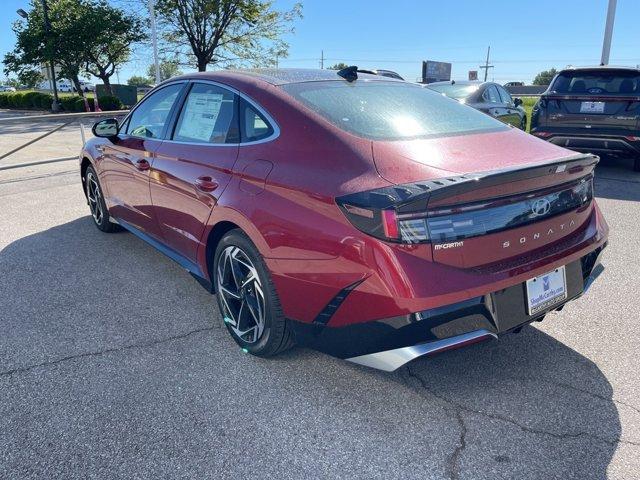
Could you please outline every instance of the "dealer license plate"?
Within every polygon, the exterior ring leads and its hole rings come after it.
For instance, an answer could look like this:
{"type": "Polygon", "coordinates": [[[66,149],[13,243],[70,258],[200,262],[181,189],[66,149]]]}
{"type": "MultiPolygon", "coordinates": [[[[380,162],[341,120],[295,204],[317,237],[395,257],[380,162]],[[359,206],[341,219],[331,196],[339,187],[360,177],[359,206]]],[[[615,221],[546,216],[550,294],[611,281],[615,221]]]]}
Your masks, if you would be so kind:
{"type": "Polygon", "coordinates": [[[581,102],[580,113],[603,113],[605,108],[605,102],[587,102],[581,102]]]}
{"type": "Polygon", "coordinates": [[[528,315],[534,315],[544,311],[555,305],[567,299],[566,276],[565,267],[563,266],[552,271],[534,278],[526,281],[527,299],[528,315]]]}

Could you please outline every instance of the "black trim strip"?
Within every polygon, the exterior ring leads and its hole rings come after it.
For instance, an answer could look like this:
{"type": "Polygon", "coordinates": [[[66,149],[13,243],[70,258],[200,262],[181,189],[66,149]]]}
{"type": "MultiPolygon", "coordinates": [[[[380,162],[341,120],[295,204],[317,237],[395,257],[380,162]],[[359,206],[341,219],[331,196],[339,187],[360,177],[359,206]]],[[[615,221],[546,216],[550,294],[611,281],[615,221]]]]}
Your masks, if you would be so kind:
{"type": "Polygon", "coordinates": [[[366,279],[363,278],[351,284],[344,288],[337,294],[330,301],[316,317],[313,322],[315,324],[327,325],[330,320],[349,294],[366,279]]]}

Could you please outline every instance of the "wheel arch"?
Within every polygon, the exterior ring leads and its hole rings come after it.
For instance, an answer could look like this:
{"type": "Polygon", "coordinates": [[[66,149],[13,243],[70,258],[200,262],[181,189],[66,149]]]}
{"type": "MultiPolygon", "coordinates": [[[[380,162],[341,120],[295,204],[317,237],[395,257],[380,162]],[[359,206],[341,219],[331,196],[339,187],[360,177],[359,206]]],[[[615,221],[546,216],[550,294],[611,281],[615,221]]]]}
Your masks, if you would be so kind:
{"type": "Polygon", "coordinates": [[[80,167],[81,178],[83,191],[85,195],[85,197],[87,196],[86,187],[86,172],[88,167],[92,165],[91,161],[87,155],[83,155],[81,162],[80,167]]]}

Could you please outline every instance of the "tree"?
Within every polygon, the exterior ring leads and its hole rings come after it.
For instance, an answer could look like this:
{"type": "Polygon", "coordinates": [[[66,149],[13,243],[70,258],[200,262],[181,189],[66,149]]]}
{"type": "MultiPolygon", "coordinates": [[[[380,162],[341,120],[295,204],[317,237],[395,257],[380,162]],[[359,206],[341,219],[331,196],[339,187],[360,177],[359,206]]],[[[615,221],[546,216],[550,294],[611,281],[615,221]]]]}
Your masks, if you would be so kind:
{"type": "Polygon", "coordinates": [[[558,73],[555,68],[551,68],[550,70],[546,70],[541,72],[537,74],[533,81],[533,85],[540,85],[544,86],[549,85],[554,77],[558,73]]]}
{"type": "MultiPolygon", "coordinates": [[[[175,60],[163,60],[159,62],[160,77],[160,81],[163,81],[175,76],[181,75],[183,73],[179,68],[179,62],[175,60]]],[[[155,64],[151,64],[148,68],[147,73],[148,77],[152,79],[151,84],[155,83],[155,64]]]]}
{"type": "Polygon", "coordinates": [[[140,76],[132,76],[127,80],[127,84],[131,86],[135,86],[137,87],[141,86],[150,85],[154,83],[154,82],[151,78],[140,76]]]}
{"type": "Polygon", "coordinates": [[[190,59],[199,71],[205,71],[208,64],[264,66],[274,66],[278,57],[287,57],[289,44],[282,38],[284,34],[292,32],[291,22],[301,17],[302,6],[297,2],[291,10],[282,12],[273,9],[273,0],[158,0],[156,7],[163,39],[173,51],[190,59]]]}
{"type": "Polygon", "coordinates": [[[26,21],[20,20],[15,22],[12,28],[16,36],[16,43],[13,51],[6,54],[4,58],[5,72],[15,72],[21,81],[28,85],[33,86],[43,79],[39,71],[41,65],[48,64],[53,58],[61,71],[61,75],[72,80],[78,89],[79,83],[78,77],[82,64],[82,38],[79,37],[74,18],[77,14],[78,0],[57,0],[49,1],[49,18],[50,28],[47,34],[44,25],[44,16],[41,2],[33,0],[26,21]]]}
{"type": "Polygon", "coordinates": [[[350,66],[342,62],[340,62],[328,67],[328,69],[333,70],[341,70],[350,66]]]}
{"type": "Polygon", "coordinates": [[[108,94],[112,94],[110,78],[116,71],[118,66],[128,61],[133,44],[146,40],[147,36],[143,23],[139,18],[120,9],[109,5],[106,0],[77,0],[82,2],[86,7],[83,12],[82,18],[85,23],[92,31],[94,39],[86,45],[86,55],[85,68],[87,72],[101,79],[108,94]]]}
{"type": "Polygon", "coordinates": [[[32,70],[27,69],[23,69],[18,75],[17,80],[18,85],[13,86],[18,86],[23,85],[29,88],[34,88],[38,85],[45,79],[39,70],[32,69],[32,70]]]}
{"type": "Polygon", "coordinates": [[[34,80],[34,73],[40,66],[53,60],[60,69],[60,76],[71,80],[78,92],[82,95],[83,91],[79,81],[79,73],[84,70],[101,78],[110,93],[109,77],[115,73],[115,68],[128,59],[132,43],[144,39],[145,35],[142,23],[135,17],[125,14],[122,10],[112,7],[104,0],[48,0],[50,27],[49,34],[45,32],[42,5],[41,0],[31,0],[31,8],[25,21],[21,20],[14,23],[13,30],[16,35],[15,49],[4,56],[5,72],[13,72],[26,79],[34,80]]]}

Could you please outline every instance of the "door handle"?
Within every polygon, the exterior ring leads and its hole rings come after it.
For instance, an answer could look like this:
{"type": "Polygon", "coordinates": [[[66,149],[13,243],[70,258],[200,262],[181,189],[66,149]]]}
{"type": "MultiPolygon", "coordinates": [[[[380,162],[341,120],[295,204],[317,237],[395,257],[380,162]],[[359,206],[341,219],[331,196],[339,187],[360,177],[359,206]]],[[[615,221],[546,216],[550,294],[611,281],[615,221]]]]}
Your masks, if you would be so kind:
{"type": "Polygon", "coordinates": [[[135,166],[138,170],[142,171],[145,171],[150,169],[150,163],[145,159],[139,159],[135,162],[135,166]]]}
{"type": "Polygon", "coordinates": [[[208,176],[201,176],[196,179],[195,184],[196,188],[204,192],[211,192],[218,188],[218,184],[212,177],[208,176]]]}

